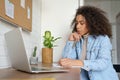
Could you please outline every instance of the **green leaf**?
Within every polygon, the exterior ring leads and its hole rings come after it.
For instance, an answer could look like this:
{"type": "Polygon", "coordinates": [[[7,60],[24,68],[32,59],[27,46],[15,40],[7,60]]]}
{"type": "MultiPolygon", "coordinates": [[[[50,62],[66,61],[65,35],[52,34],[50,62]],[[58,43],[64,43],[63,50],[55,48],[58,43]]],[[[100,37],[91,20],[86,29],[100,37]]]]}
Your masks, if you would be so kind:
{"type": "Polygon", "coordinates": [[[54,42],[62,37],[58,37],[54,39],[53,42],[54,42]]]}
{"type": "Polygon", "coordinates": [[[50,42],[49,48],[52,48],[53,46],[52,42],[51,44],[50,42]]]}
{"type": "Polygon", "coordinates": [[[55,38],[53,36],[49,38],[50,40],[51,41],[55,38]]]}
{"type": "Polygon", "coordinates": [[[51,32],[49,31],[45,31],[45,38],[47,39],[51,37],[51,32]]]}
{"type": "Polygon", "coordinates": [[[43,46],[45,46],[49,45],[49,41],[47,40],[45,40],[43,44],[45,45],[43,46]]]}

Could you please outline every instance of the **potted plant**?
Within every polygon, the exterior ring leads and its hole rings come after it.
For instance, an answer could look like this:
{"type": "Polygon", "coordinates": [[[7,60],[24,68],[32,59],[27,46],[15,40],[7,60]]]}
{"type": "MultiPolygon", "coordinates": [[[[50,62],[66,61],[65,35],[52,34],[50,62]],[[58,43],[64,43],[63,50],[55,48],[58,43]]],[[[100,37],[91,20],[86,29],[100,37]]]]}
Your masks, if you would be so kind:
{"type": "Polygon", "coordinates": [[[54,45],[54,42],[62,37],[53,38],[55,37],[51,35],[51,31],[45,31],[44,36],[43,35],[44,41],[43,42],[44,48],[42,48],[42,63],[47,63],[52,64],[53,62],[53,47],[54,47],[58,45],[54,45]]]}
{"type": "Polygon", "coordinates": [[[35,46],[31,57],[30,58],[30,63],[33,64],[37,64],[38,62],[38,57],[36,56],[37,46],[35,46]]]}

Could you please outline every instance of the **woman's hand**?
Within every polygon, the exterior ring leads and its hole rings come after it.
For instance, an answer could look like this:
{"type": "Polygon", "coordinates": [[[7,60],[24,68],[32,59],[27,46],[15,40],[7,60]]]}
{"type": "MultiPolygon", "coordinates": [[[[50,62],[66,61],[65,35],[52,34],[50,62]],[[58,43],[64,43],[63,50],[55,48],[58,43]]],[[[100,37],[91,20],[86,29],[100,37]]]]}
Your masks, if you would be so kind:
{"type": "Polygon", "coordinates": [[[73,64],[73,60],[72,60],[68,58],[63,58],[65,59],[60,59],[59,64],[64,67],[67,68],[71,68],[73,64]]]}
{"type": "Polygon", "coordinates": [[[70,41],[79,41],[81,37],[81,35],[76,32],[75,32],[71,34],[69,38],[70,41]]]}
{"type": "Polygon", "coordinates": [[[73,66],[81,66],[82,67],[83,66],[83,62],[80,60],[75,60],[67,58],[63,58],[65,59],[60,59],[59,64],[64,67],[67,68],[71,68],[73,66]]]}

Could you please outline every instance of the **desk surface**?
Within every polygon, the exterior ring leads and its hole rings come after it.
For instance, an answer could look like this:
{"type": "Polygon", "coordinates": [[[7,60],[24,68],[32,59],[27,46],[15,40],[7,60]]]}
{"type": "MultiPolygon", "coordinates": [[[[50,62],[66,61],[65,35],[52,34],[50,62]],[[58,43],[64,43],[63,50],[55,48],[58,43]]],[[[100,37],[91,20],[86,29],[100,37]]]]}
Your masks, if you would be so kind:
{"type": "Polygon", "coordinates": [[[80,69],[70,69],[70,71],[68,72],[64,72],[58,73],[60,72],[54,73],[42,73],[32,74],[24,72],[18,71],[14,69],[10,68],[6,68],[8,69],[0,69],[0,80],[80,80],[80,69]]]}

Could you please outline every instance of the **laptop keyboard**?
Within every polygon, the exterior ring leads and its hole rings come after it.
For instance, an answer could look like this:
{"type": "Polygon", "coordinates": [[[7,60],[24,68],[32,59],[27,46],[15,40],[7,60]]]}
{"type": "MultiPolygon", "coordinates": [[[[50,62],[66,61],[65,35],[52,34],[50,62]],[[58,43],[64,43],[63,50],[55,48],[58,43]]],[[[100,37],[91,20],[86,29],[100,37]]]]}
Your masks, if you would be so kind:
{"type": "Polygon", "coordinates": [[[45,67],[31,67],[32,71],[36,71],[47,70],[51,70],[51,68],[45,67]]]}
{"type": "Polygon", "coordinates": [[[33,72],[37,73],[42,72],[67,72],[70,71],[66,69],[59,67],[61,68],[56,67],[58,68],[54,67],[31,67],[32,71],[33,72]]]}

